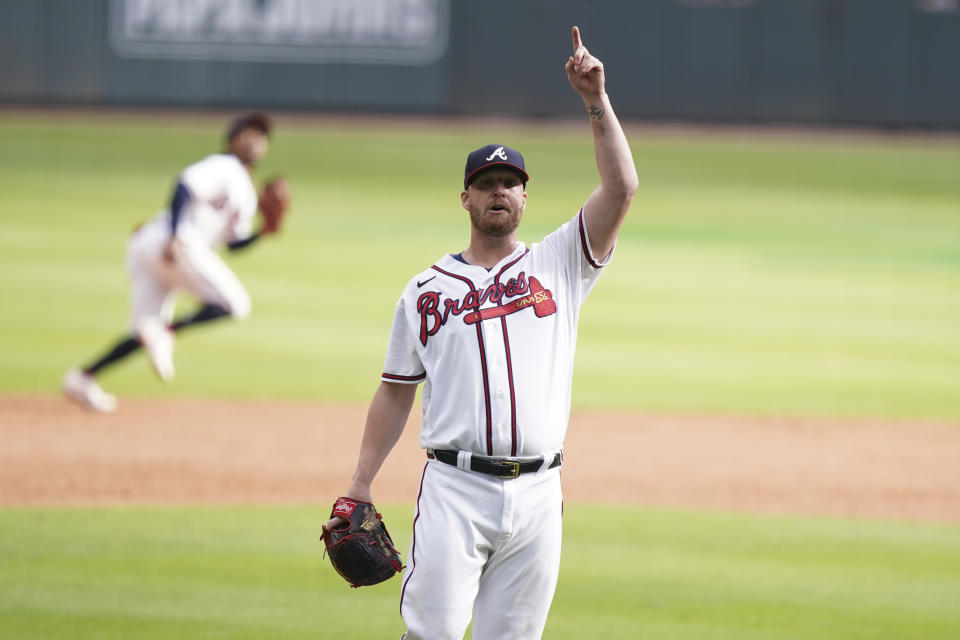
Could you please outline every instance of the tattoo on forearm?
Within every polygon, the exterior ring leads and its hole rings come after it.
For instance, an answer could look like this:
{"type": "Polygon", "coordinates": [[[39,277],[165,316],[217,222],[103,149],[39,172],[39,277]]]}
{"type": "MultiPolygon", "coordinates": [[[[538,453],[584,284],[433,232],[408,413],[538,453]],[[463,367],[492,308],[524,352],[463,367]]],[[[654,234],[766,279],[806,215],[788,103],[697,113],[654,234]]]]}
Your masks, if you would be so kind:
{"type": "Polygon", "coordinates": [[[599,120],[603,118],[605,113],[604,109],[597,105],[591,105],[587,107],[588,116],[590,120],[599,120]]]}

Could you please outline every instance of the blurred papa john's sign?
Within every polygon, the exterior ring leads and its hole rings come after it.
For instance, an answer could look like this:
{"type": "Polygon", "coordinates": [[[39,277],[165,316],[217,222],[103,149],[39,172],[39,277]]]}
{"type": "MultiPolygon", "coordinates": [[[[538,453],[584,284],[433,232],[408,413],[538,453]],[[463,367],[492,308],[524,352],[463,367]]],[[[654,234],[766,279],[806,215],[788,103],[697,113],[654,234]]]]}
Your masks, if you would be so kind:
{"type": "Polygon", "coordinates": [[[427,65],[437,61],[446,52],[449,32],[449,0],[110,0],[109,11],[110,48],[120,57],[163,59],[216,59],[240,61],[427,65]]]}

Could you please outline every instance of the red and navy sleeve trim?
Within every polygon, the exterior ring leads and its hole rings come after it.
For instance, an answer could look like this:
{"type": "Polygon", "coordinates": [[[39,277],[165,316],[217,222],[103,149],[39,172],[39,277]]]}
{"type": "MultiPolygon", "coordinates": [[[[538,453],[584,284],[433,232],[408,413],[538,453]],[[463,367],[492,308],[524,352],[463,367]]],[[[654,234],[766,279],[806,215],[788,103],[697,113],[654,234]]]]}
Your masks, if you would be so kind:
{"type": "Polygon", "coordinates": [[[583,211],[582,207],[578,216],[579,231],[579,235],[581,243],[581,247],[585,257],[589,264],[595,269],[600,269],[605,266],[595,261],[591,254],[590,248],[587,239],[583,211]]]}
{"type": "Polygon", "coordinates": [[[413,382],[419,382],[425,380],[426,376],[426,372],[416,375],[408,376],[383,372],[381,376],[383,380],[408,383],[413,382]]]}

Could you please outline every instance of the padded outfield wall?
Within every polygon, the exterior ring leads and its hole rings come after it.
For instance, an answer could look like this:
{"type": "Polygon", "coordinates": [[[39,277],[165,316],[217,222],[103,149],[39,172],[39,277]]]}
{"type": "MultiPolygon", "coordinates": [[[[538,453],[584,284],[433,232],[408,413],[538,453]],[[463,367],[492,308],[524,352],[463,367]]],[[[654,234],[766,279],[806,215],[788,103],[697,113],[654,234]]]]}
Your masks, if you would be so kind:
{"type": "Polygon", "coordinates": [[[240,107],[470,114],[567,115],[578,106],[567,85],[561,68],[569,49],[569,25],[580,24],[587,45],[605,62],[618,113],[627,118],[727,122],[772,122],[956,129],[960,121],[960,0],[483,0],[145,0],[0,0],[0,102],[10,104],[66,104],[193,107],[240,107]]]}

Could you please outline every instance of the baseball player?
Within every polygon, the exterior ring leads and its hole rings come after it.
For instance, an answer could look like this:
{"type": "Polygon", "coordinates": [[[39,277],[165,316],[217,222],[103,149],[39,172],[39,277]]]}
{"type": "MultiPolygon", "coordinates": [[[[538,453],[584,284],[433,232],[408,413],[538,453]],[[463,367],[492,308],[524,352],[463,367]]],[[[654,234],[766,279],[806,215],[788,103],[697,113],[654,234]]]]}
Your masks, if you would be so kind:
{"type": "MultiPolygon", "coordinates": [[[[413,537],[402,582],[401,614],[406,625],[405,640],[461,639],[471,619],[474,640],[540,639],[554,593],[560,561],[562,500],[560,480],[561,452],[569,416],[572,371],[579,310],[612,255],[616,237],[639,183],[628,143],[605,91],[604,65],[583,46],[578,27],[572,27],[573,53],[565,65],[569,83],[584,102],[592,129],[600,184],[574,216],[536,245],[528,246],[517,239],[517,228],[526,207],[528,175],[522,154],[504,145],[491,144],[471,152],[467,157],[461,201],[472,222],[469,246],[460,253],[445,255],[409,281],[396,306],[381,382],[371,401],[354,476],[345,496],[372,503],[371,483],[404,429],[419,383],[423,383],[423,416],[419,439],[427,458],[416,503],[413,537]]],[[[341,526],[344,521],[332,517],[327,528],[341,526]]]]}
{"type": "Polygon", "coordinates": [[[105,412],[116,410],[117,398],[101,389],[95,377],[104,370],[143,346],[156,373],[164,382],[173,378],[174,333],[193,326],[226,317],[242,319],[250,313],[251,304],[248,292],[217,252],[221,247],[237,250],[248,246],[276,228],[265,228],[253,233],[252,225],[258,208],[258,194],[252,181],[252,171],[267,152],[271,120],[265,113],[255,112],[236,117],[228,126],[225,152],[211,155],[185,168],[178,177],[169,208],[133,232],[127,244],[126,264],[131,280],[132,315],[131,332],[100,357],[83,367],[70,369],[63,378],[62,389],[66,397],[89,409],[105,412]],[[195,313],[174,321],[175,293],[186,290],[203,303],[195,313]]]}

